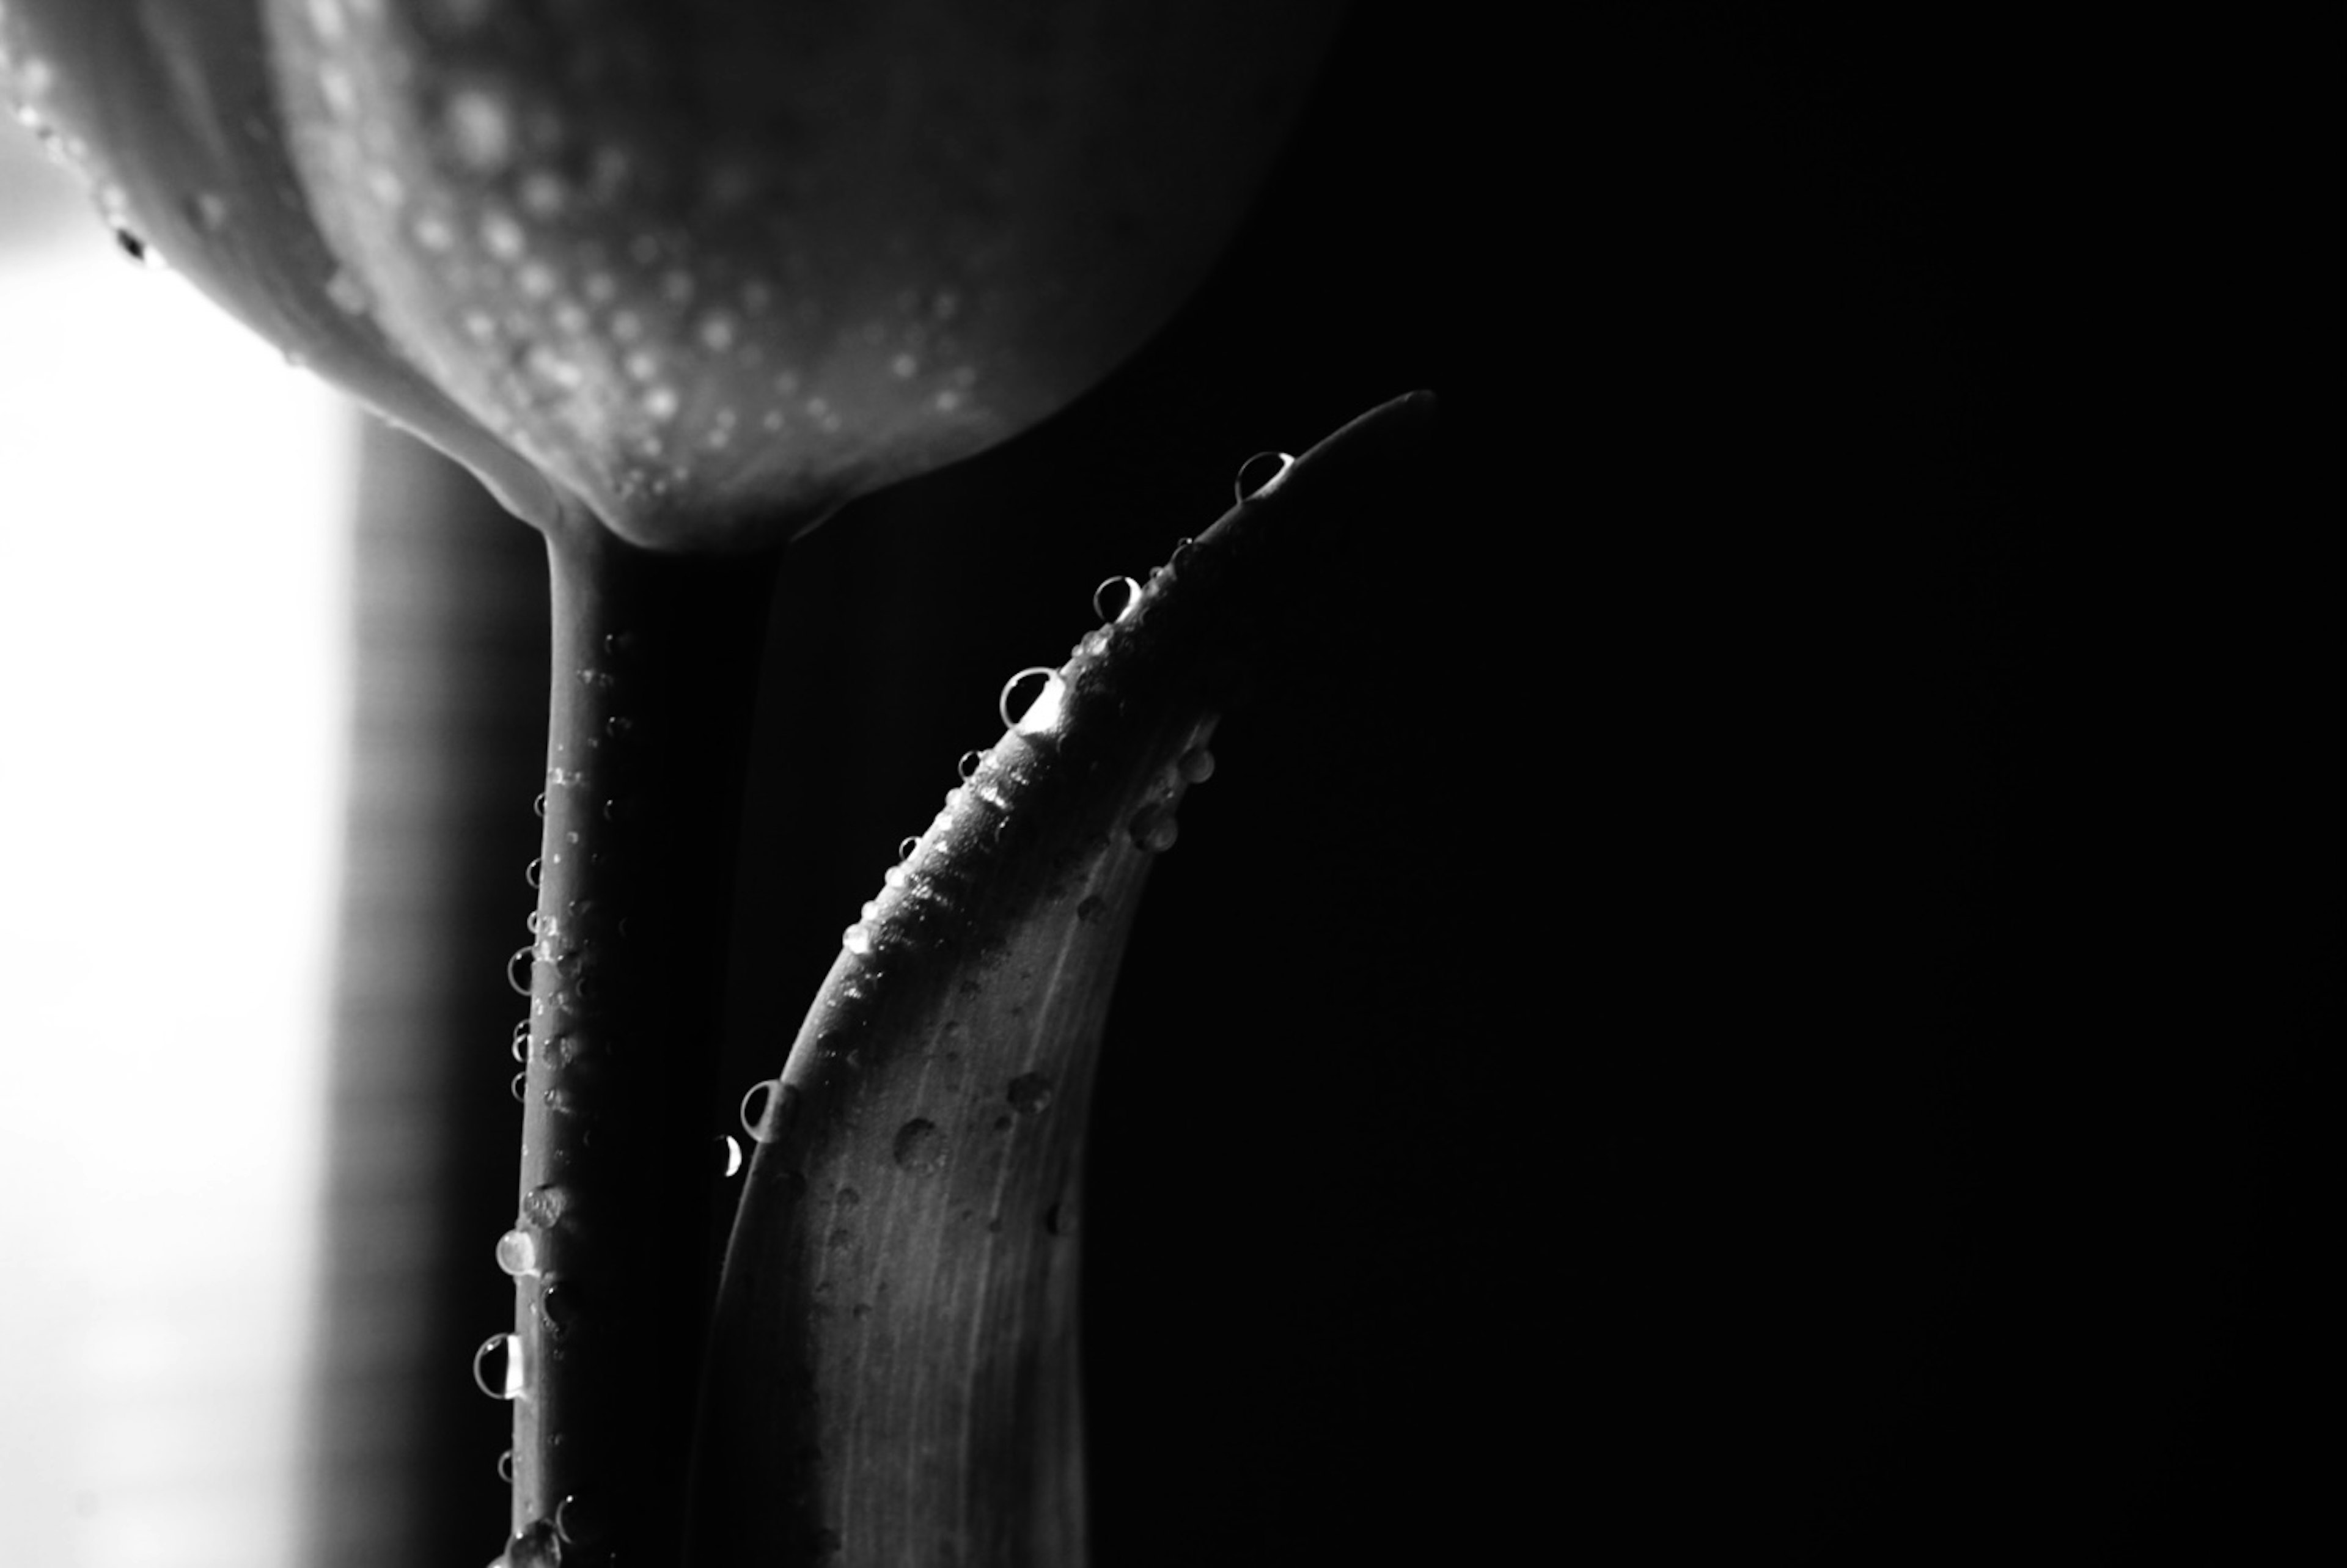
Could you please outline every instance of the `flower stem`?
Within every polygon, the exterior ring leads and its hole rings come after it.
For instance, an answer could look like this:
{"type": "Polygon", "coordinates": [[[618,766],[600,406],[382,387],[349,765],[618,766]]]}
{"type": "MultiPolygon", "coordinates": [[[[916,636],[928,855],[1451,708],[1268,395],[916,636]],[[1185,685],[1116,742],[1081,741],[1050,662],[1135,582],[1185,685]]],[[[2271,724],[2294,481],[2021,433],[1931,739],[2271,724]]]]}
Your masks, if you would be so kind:
{"type": "Polygon", "coordinates": [[[697,1361],[712,1281],[710,1191],[716,1171],[713,1091],[737,830],[756,674],[778,557],[688,559],[646,553],[592,524],[549,531],[553,642],[549,739],[533,946],[513,956],[512,979],[530,995],[518,1214],[497,1256],[517,1282],[516,1332],[483,1385],[514,1399],[511,1564],[662,1560],[676,1549],[697,1361]]]}

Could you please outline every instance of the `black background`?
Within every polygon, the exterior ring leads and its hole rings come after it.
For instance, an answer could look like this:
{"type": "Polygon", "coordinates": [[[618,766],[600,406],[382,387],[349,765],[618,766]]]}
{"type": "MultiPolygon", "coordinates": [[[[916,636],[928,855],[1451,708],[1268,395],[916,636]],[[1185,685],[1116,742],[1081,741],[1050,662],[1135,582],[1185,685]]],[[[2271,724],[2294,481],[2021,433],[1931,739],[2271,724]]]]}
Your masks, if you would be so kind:
{"type": "MultiPolygon", "coordinates": [[[[999,682],[1081,634],[1094,581],[1147,567],[1219,513],[1249,452],[1307,446],[1373,402],[1423,385],[1445,399],[1437,457],[1328,569],[1325,616],[1302,655],[1217,737],[1221,765],[1153,878],[1103,1059],[1085,1230],[1098,1561],[1106,1566],[1680,1559],[1694,1545],[1766,1562],[2260,1561],[2311,1512],[2317,1031],[2336,1035],[2335,837],[2317,816],[2330,621],[2311,606],[2322,513],[2286,478],[2311,430],[2296,386],[2311,198],[2290,162],[2313,141],[2290,39],[2106,26],[2023,6],[1442,8],[1361,5],[1266,202],[1214,282],[1161,342],[1064,417],[975,462],[861,504],[797,547],[784,585],[747,850],[732,1082],[769,1076],[852,911],[995,722],[999,682]]],[[[497,1539],[502,1412],[453,1382],[442,1451],[482,1454],[422,1507],[461,1553],[497,1539]]],[[[493,1237],[510,1208],[509,1064],[483,1057],[479,1155],[455,1234],[493,1237]]],[[[473,847],[512,946],[532,833],[522,754],[510,814],[473,847]]],[[[440,1307],[456,1358],[510,1307],[482,1245],[440,1307]]],[[[487,961],[475,1050],[511,1011],[487,961]]]]}

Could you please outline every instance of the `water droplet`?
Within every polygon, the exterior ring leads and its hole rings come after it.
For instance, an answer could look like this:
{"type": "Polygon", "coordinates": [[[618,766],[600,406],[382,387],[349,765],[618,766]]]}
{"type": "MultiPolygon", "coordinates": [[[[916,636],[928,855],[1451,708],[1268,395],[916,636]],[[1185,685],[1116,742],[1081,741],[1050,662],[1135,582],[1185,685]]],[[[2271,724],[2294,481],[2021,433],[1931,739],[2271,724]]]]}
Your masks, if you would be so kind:
{"type": "Polygon", "coordinates": [[[569,1207],[570,1196],[569,1190],[559,1184],[549,1184],[538,1187],[526,1196],[521,1204],[520,1217],[524,1224],[541,1229],[549,1229],[561,1220],[569,1207]]]}
{"type": "Polygon", "coordinates": [[[636,633],[623,631],[606,634],[603,639],[603,646],[607,654],[616,657],[625,657],[632,655],[641,641],[636,633]]]}
{"type": "Polygon", "coordinates": [[[1142,586],[1131,577],[1118,576],[1105,579],[1096,589],[1092,600],[1093,611],[1104,620],[1120,621],[1139,604],[1142,586]]]}
{"type": "Polygon", "coordinates": [[[999,711],[1005,725],[1026,736],[1055,730],[1061,720],[1066,685],[1055,670],[1039,666],[1020,671],[1005,684],[999,700],[999,711]]]}
{"type": "Polygon", "coordinates": [[[328,277],[325,288],[329,300],[340,310],[348,314],[360,314],[365,313],[371,302],[363,283],[345,271],[338,269],[328,277]]]}
{"type": "Polygon", "coordinates": [[[497,1472],[501,1481],[508,1484],[513,1483],[515,1476],[513,1450],[507,1449],[501,1453],[497,1461],[497,1472]]]}
{"type": "Polygon", "coordinates": [[[898,858],[900,862],[908,861],[918,850],[921,841],[917,836],[908,836],[901,841],[897,848],[898,858]]]}
{"type": "Polygon", "coordinates": [[[530,1030],[530,1020],[526,1018],[516,1023],[512,1034],[512,1051],[514,1060],[520,1061],[525,1060],[530,1030]]]}
{"type": "Polygon", "coordinates": [[[716,1138],[717,1163],[720,1176],[730,1177],[738,1173],[743,1163],[743,1150],[739,1142],[730,1134],[721,1134],[716,1138]]]}
{"type": "Polygon", "coordinates": [[[495,1250],[496,1262],[503,1272],[517,1278],[533,1276],[539,1272],[536,1239],[530,1231],[513,1228],[499,1238],[495,1250]]]}
{"type": "Polygon", "coordinates": [[[551,1522],[540,1519],[524,1534],[516,1536],[509,1542],[506,1554],[494,1568],[559,1568],[562,1559],[561,1542],[551,1522]]]}
{"type": "Polygon", "coordinates": [[[532,808],[534,815],[542,819],[546,816],[548,798],[544,792],[540,792],[533,801],[532,808]]]}
{"type": "Polygon", "coordinates": [[[536,888],[540,886],[543,873],[543,858],[534,857],[525,868],[525,879],[529,887],[536,888]]]}
{"type": "Polygon", "coordinates": [[[963,753],[958,763],[958,774],[966,782],[973,778],[984,762],[984,753],[977,749],[963,753]]]}
{"type": "Polygon", "coordinates": [[[1178,835],[1178,822],[1173,814],[1159,806],[1150,805],[1138,812],[1130,824],[1131,840],[1136,847],[1147,853],[1163,853],[1174,846],[1178,835]]]}
{"type": "Polygon", "coordinates": [[[555,1517],[557,1532],[565,1542],[580,1545],[591,1545],[602,1540],[608,1530],[608,1519],[604,1510],[591,1499],[574,1494],[564,1498],[558,1507],[555,1517]]]}
{"type": "Polygon", "coordinates": [[[933,1173],[943,1166],[946,1156],[946,1141],[934,1122],[923,1118],[915,1118],[902,1124],[893,1140],[892,1157],[899,1168],[917,1174],[933,1173]]]}
{"type": "Polygon", "coordinates": [[[509,988],[521,996],[531,996],[538,947],[534,944],[518,949],[507,960],[507,973],[509,988]]]}
{"type": "Polygon", "coordinates": [[[1177,769],[1183,779],[1191,784],[1204,783],[1212,777],[1215,768],[1215,760],[1211,752],[1202,746],[1186,751],[1177,761],[1177,769]]]}
{"type": "Polygon", "coordinates": [[[605,802],[601,812],[606,821],[616,825],[631,821],[637,814],[636,804],[632,800],[625,798],[613,798],[605,802]]]}
{"type": "Polygon", "coordinates": [[[476,1353],[472,1366],[473,1379],[481,1391],[492,1398],[508,1401],[523,1397],[526,1391],[526,1368],[519,1341],[511,1333],[499,1333],[484,1341],[476,1353]]]}
{"type": "Polygon", "coordinates": [[[634,731],[635,723],[631,718],[620,715],[613,715],[607,719],[605,729],[608,735],[614,740],[627,740],[634,731]]]}
{"type": "Polygon", "coordinates": [[[1051,1082],[1046,1075],[1037,1072],[1029,1072],[1013,1079],[1007,1088],[1007,1097],[1013,1109],[1023,1114],[1037,1114],[1049,1105],[1053,1092],[1051,1082]]]}
{"type": "Polygon", "coordinates": [[[868,956],[873,950],[874,946],[871,932],[861,923],[846,927],[842,936],[842,945],[850,953],[859,957],[868,956]]]}
{"type": "Polygon", "coordinates": [[[891,866],[883,871],[884,886],[892,889],[901,889],[907,886],[911,879],[909,876],[901,866],[891,866]]]}
{"type": "Polygon", "coordinates": [[[1169,569],[1179,573],[1195,556],[1195,541],[1188,537],[1177,541],[1167,563],[1169,569]]]}
{"type": "Polygon", "coordinates": [[[740,1119],[744,1129],[753,1141],[763,1143],[766,1141],[760,1132],[764,1122],[771,1095],[777,1086],[778,1081],[762,1081],[746,1091],[740,1104],[740,1119]]]}
{"type": "Polygon", "coordinates": [[[509,1090],[515,1101],[518,1102],[526,1101],[527,1091],[527,1071],[515,1074],[510,1081],[509,1090]]]}
{"type": "Polygon", "coordinates": [[[1250,456],[1239,469],[1235,483],[1235,498],[1242,503],[1261,498],[1275,489],[1285,477],[1296,460],[1291,455],[1278,452],[1262,452],[1250,456]]]}
{"type": "Polygon", "coordinates": [[[580,1316],[582,1293],[577,1285],[549,1276],[540,1295],[538,1304],[540,1315],[550,1336],[557,1339],[564,1338],[576,1328],[580,1316]]]}

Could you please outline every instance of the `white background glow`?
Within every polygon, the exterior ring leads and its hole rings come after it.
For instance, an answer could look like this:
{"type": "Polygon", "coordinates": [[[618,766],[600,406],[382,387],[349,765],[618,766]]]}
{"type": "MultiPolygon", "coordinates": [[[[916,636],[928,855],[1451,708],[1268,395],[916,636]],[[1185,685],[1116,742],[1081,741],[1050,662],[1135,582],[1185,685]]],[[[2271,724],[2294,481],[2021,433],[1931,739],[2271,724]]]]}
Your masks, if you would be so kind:
{"type": "MultiPolygon", "coordinates": [[[[355,415],[170,275],[133,266],[85,212],[65,225],[0,224],[0,1557],[10,1568],[273,1568],[292,1562],[294,1401],[308,1352],[344,735],[347,559],[355,415]]],[[[0,163],[0,204],[48,199],[17,138],[0,163]]]]}

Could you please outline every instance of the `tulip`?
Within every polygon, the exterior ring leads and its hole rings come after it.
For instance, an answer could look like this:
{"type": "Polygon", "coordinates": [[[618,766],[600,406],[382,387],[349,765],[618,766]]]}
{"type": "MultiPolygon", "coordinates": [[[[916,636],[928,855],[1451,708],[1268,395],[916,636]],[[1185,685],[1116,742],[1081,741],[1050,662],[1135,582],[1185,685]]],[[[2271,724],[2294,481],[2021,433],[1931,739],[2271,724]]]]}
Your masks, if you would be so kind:
{"type": "MultiPolygon", "coordinates": [[[[1047,417],[1125,358],[1192,290],[1241,217],[1307,86],[1335,7],[1172,4],[1020,8],[578,0],[11,0],[0,8],[0,69],[23,120],[81,170],[126,250],[156,253],[295,360],[456,458],[547,539],[555,616],[536,940],[511,965],[530,1009],[518,1219],[496,1255],[518,1284],[517,1327],[485,1345],[475,1373],[516,1409],[511,1561],[660,1560],[679,1536],[695,1365],[707,1314],[701,1235],[676,1216],[705,1213],[712,1051],[751,681],[781,548],[856,496],[980,450],[1047,417]]],[[[1131,757],[1038,821],[1091,820],[1182,762],[1131,757]]],[[[795,1054],[767,1113],[783,1120],[802,1072],[795,1054]]],[[[1061,1122],[1081,1126],[1081,1074],[1070,1069],[1061,1122]]],[[[831,1486],[843,1471],[794,1461],[800,1481],[831,1486]]],[[[1079,977],[1113,974],[1114,941],[1079,977]]]]}

